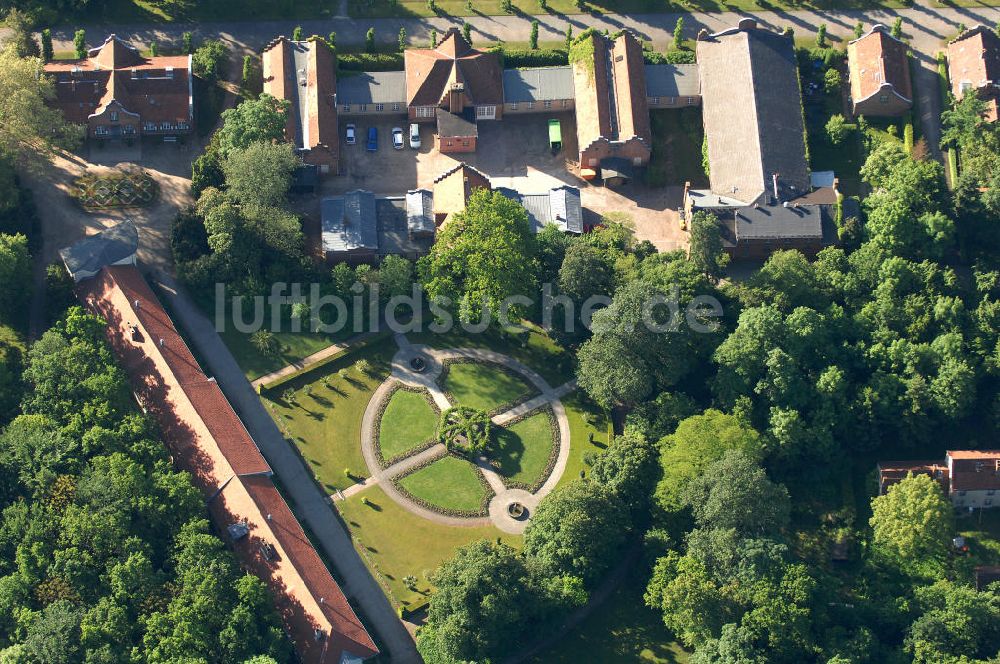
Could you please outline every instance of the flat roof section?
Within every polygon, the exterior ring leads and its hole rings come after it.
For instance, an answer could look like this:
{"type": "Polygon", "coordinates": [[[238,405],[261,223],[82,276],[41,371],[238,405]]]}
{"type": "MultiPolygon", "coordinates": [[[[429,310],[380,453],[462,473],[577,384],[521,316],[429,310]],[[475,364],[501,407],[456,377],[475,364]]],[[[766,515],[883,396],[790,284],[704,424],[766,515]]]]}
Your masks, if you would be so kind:
{"type": "Polygon", "coordinates": [[[388,71],[386,72],[362,72],[357,75],[347,75],[343,72],[337,82],[336,102],[338,106],[365,104],[374,104],[381,103],[386,104],[397,103],[401,105],[401,109],[405,111],[406,87],[406,77],[404,71],[388,71]]]}
{"type": "Polygon", "coordinates": [[[575,97],[572,67],[564,66],[521,69],[508,69],[503,72],[504,103],[516,103],[539,102],[571,99],[575,97]]]}

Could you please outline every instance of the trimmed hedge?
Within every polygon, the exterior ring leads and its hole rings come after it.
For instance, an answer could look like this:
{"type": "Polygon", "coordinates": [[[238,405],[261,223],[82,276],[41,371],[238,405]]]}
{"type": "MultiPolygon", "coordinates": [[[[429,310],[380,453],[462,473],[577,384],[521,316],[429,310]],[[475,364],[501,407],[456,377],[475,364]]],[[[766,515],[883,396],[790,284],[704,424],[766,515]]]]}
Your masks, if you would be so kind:
{"type": "Polygon", "coordinates": [[[564,66],[569,64],[568,53],[563,49],[517,49],[509,48],[503,45],[498,45],[490,48],[489,52],[499,54],[502,68],[524,68],[558,66],[564,66]]]}
{"type": "Polygon", "coordinates": [[[457,405],[450,408],[440,414],[436,438],[437,442],[444,444],[449,451],[454,453],[465,454],[472,452],[480,453],[488,449],[491,439],[492,422],[489,413],[466,406],[457,405]],[[456,439],[459,435],[464,435],[468,442],[467,447],[461,446],[456,439]]]}
{"type": "Polygon", "coordinates": [[[395,53],[339,53],[337,57],[338,69],[346,71],[395,71],[404,69],[404,53],[393,52],[395,53]]]}

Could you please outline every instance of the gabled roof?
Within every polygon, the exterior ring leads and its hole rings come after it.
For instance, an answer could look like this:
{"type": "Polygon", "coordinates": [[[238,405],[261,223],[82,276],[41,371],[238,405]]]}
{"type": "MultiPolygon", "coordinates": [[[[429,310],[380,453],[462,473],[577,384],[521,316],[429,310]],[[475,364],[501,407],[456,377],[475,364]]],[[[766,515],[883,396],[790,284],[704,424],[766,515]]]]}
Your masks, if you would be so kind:
{"type": "Polygon", "coordinates": [[[77,280],[95,275],[101,268],[119,263],[134,256],[138,248],[138,231],[132,220],[126,220],[94,235],[85,238],[70,246],[60,250],[60,255],[70,275],[77,280]]]}
{"type": "Polygon", "coordinates": [[[976,89],[988,103],[987,116],[989,120],[996,120],[998,116],[998,98],[1000,98],[1000,38],[992,29],[979,25],[964,32],[948,44],[948,69],[954,96],[960,100],[967,88],[976,89]]]}
{"type": "Polygon", "coordinates": [[[105,267],[97,278],[87,281],[79,293],[90,308],[108,321],[108,340],[129,376],[138,400],[157,421],[176,466],[191,473],[195,483],[206,497],[217,531],[226,534],[241,563],[269,586],[280,617],[295,646],[299,659],[308,664],[341,664],[350,657],[367,658],[378,654],[377,648],[271,480],[271,470],[215,381],[204,375],[170,319],[137,269],[133,267],[105,267]]]}
{"type": "Polygon", "coordinates": [[[906,478],[909,474],[918,475],[922,474],[930,477],[938,482],[945,493],[949,491],[949,471],[947,465],[934,461],[878,461],[879,481],[879,495],[884,494],[888,488],[906,478]]]}
{"type": "Polygon", "coordinates": [[[435,216],[452,214],[464,211],[468,200],[475,189],[483,188],[489,190],[493,189],[488,176],[464,162],[459,164],[440,175],[435,179],[433,184],[435,216]]]}
{"type": "Polygon", "coordinates": [[[540,194],[525,194],[506,187],[497,187],[497,191],[506,197],[522,205],[528,213],[529,222],[533,232],[538,233],[547,225],[555,224],[564,232],[579,234],[583,233],[583,216],[579,188],[564,185],[540,194]]]}
{"type": "Polygon", "coordinates": [[[555,66],[523,69],[508,69],[503,71],[503,95],[505,103],[517,103],[538,102],[573,99],[574,95],[573,73],[571,66],[555,66]]]}
{"type": "Polygon", "coordinates": [[[340,196],[324,198],[321,202],[322,245],[325,252],[377,251],[378,247],[377,218],[374,194],[370,191],[356,190],[340,196]]]}
{"type": "Polygon", "coordinates": [[[847,48],[851,82],[851,95],[855,104],[879,94],[894,94],[910,104],[913,96],[906,44],[892,36],[886,25],[876,24],[865,35],[849,42],[847,48]]]}
{"type": "Polygon", "coordinates": [[[163,56],[143,58],[138,51],[112,34],[102,46],[89,51],[87,58],[76,60],[55,60],[44,64],[44,71],[55,80],[56,95],[53,105],[62,111],[68,121],[85,124],[91,116],[104,112],[113,101],[117,101],[122,110],[132,115],[139,115],[144,122],[163,123],[193,122],[191,56],[163,56]]]}
{"type": "Polygon", "coordinates": [[[821,206],[811,205],[790,205],[786,207],[779,205],[769,206],[746,206],[734,210],[735,235],[738,242],[745,241],[775,239],[806,239],[823,240],[821,206]]]}
{"type": "Polygon", "coordinates": [[[282,36],[266,44],[262,54],[262,64],[265,93],[290,102],[285,135],[301,150],[325,149],[337,155],[339,144],[336,108],[336,65],[334,53],[324,40],[316,38],[302,41],[292,41],[282,36]]]}
{"type": "Polygon", "coordinates": [[[584,48],[573,47],[587,56],[573,62],[578,145],[581,152],[597,140],[626,141],[636,136],[649,143],[651,139],[646,90],[645,67],[641,44],[631,32],[625,31],[613,42],[596,31],[577,38],[584,48]]]}
{"type": "Polygon", "coordinates": [[[437,106],[442,103],[451,85],[455,83],[463,83],[468,105],[499,105],[503,103],[503,83],[498,54],[476,50],[467,43],[457,28],[451,28],[446,32],[438,46],[433,49],[407,49],[404,54],[406,78],[406,101],[409,106],[437,106]]]}
{"type": "Polygon", "coordinates": [[[785,201],[809,192],[810,180],[805,147],[801,100],[793,42],[789,36],[757,28],[753,19],[742,19],[738,27],[699,38],[697,45],[704,125],[708,143],[710,185],[713,192],[738,199],[749,204],[757,201],[773,188],[773,176],[778,175],[780,197],[785,201]]]}
{"type": "Polygon", "coordinates": [[[408,231],[412,234],[431,234],[435,233],[434,214],[434,204],[433,193],[428,189],[409,190],[405,197],[407,213],[407,223],[408,231]]]}
{"type": "Polygon", "coordinates": [[[953,451],[946,451],[946,460],[951,472],[951,491],[995,490],[1000,489],[1000,450],[963,450],[953,451]]]}

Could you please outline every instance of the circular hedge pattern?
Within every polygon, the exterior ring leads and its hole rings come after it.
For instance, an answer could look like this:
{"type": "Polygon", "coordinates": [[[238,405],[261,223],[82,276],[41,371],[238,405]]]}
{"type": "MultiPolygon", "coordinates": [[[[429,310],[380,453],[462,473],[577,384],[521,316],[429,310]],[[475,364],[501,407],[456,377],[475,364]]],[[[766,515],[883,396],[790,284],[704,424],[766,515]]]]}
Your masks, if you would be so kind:
{"type": "Polygon", "coordinates": [[[485,451],[489,445],[491,438],[491,428],[492,424],[489,413],[466,406],[455,406],[446,410],[441,414],[438,427],[437,440],[446,446],[449,451],[463,453],[475,453],[485,451]]]}

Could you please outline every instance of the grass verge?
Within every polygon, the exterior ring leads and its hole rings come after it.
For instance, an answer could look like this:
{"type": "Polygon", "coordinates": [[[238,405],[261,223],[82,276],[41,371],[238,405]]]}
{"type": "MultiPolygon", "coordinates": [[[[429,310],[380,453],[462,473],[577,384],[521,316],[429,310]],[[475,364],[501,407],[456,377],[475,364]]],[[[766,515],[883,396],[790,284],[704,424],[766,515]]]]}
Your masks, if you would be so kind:
{"type": "Polygon", "coordinates": [[[562,486],[568,482],[580,478],[581,471],[589,472],[587,460],[605,450],[609,443],[609,420],[605,412],[598,406],[592,402],[579,390],[562,398],[562,403],[566,412],[569,424],[571,441],[570,452],[565,471],[557,486],[562,486]]]}

